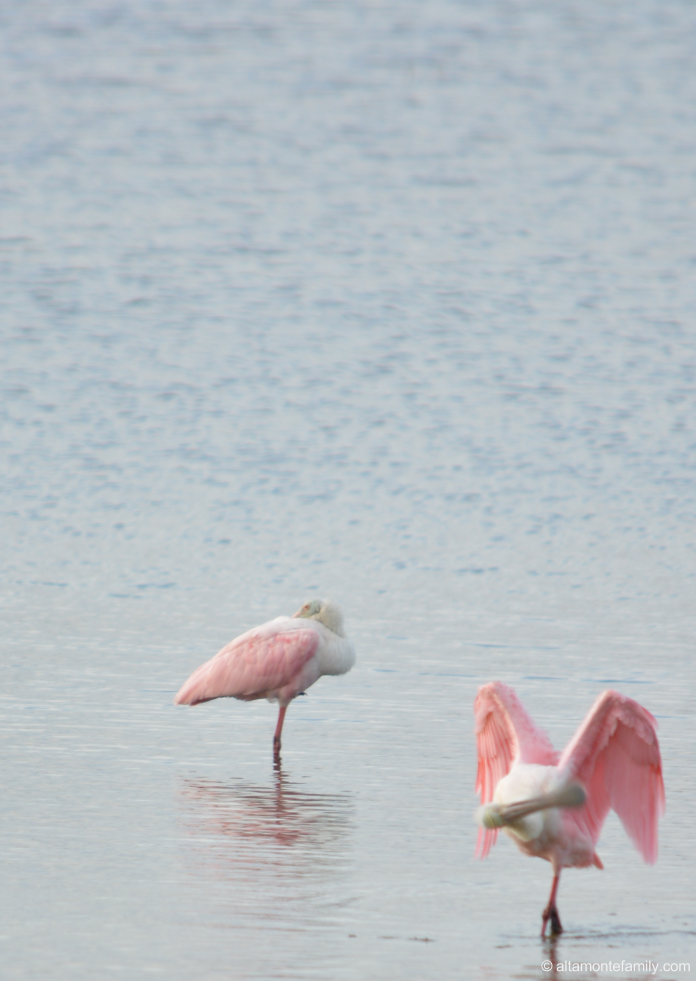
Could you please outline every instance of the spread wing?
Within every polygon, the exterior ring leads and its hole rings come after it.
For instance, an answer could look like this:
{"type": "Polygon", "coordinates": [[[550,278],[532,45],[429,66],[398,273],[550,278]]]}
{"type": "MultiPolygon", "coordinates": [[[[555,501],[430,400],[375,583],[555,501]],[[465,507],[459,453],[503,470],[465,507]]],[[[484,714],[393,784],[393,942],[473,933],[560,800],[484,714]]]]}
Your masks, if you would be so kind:
{"type": "Polygon", "coordinates": [[[278,618],[233,640],[211,659],[197,669],[183,685],[173,701],[177,704],[196,704],[222,697],[231,697],[248,700],[264,697],[292,681],[316,652],[319,642],[318,633],[312,628],[295,627],[294,619],[278,618]]]}
{"type": "Polygon", "coordinates": [[[584,824],[596,844],[609,808],[614,809],[626,831],[646,862],[655,863],[658,851],[658,821],[665,808],[665,796],[655,718],[636,701],[609,689],[599,696],[561,758],[559,768],[584,785],[587,793],[586,803],[577,813],[578,822],[584,824]]]}
{"type": "MultiPolygon", "coordinates": [[[[516,761],[541,764],[556,764],[559,756],[544,731],[536,726],[510,686],[497,681],[480,687],[475,703],[475,731],[477,740],[478,762],[476,789],[480,794],[482,805],[491,802],[498,782],[509,772],[516,761]]],[[[497,830],[480,827],[476,853],[482,858],[486,857],[497,838],[497,830]]]]}

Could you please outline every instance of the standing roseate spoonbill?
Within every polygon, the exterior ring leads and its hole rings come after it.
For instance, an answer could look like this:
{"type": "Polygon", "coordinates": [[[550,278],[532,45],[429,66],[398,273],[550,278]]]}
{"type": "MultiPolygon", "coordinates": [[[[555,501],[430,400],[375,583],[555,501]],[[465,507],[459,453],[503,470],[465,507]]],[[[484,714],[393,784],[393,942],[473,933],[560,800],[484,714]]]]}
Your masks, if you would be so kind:
{"type": "Polygon", "coordinates": [[[511,687],[497,681],[480,687],[475,703],[478,768],[476,790],[480,792],[482,805],[475,816],[480,825],[477,852],[484,859],[497,839],[498,828],[503,828],[522,852],[548,860],[554,869],[550,899],[542,915],[542,937],[550,920],[552,936],[563,932],[556,903],[560,872],[565,867],[604,867],[594,849],[610,807],[614,809],[633,842],[647,863],[655,863],[658,851],[658,820],[666,807],[655,718],[637,702],[612,690],[602,692],[562,755],[555,750],[545,732],[535,725],[511,687]]]}
{"type": "Polygon", "coordinates": [[[279,714],[273,742],[274,760],[280,761],[281,733],[288,704],[296,697],[303,694],[321,675],[339,675],[348,672],[356,662],[353,644],[345,637],[342,613],[337,605],[329,601],[315,599],[303,605],[292,617],[280,616],[235,638],[211,659],[196,670],[177,693],[173,703],[194,705],[222,697],[231,697],[247,701],[265,698],[279,703],[279,714]]]}

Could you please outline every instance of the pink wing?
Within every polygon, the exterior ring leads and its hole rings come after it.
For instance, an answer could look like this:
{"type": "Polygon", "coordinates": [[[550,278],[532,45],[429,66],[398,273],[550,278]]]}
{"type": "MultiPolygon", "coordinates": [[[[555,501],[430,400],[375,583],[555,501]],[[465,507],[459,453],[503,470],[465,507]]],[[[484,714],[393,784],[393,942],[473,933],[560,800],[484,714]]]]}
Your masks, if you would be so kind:
{"type": "MultiPolygon", "coordinates": [[[[545,732],[535,725],[511,687],[497,681],[480,687],[475,703],[478,767],[476,789],[480,794],[482,804],[488,804],[492,799],[498,782],[509,772],[516,761],[541,764],[556,764],[559,756],[545,732]]],[[[477,845],[477,855],[482,858],[486,857],[497,838],[497,830],[484,829],[480,827],[477,845]]]]}
{"type": "Polygon", "coordinates": [[[559,767],[584,785],[588,795],[586,803],[577,813],[577,821],[586,827],[594,842],[598,840],[603,823],[610,808],[614,809],[628,834],[647,863],[655,863],[658,851],[658,820],[665,810],[665,798],[655,718],[637,702],[609,689],[598,697],[576,734],[562,755],[559,767]]]}
{"type": "Polygon", "coordinates": [[[315,653],[319,643],[318,633],[311,628],[297,628],[291,618],[280,618],[245,633],[232,641],[215,656],[197,669],[183,685],[175,698],[174,703],[193,705],[220,697],[233,697],[244,700],[261,698],[292,682],[315,653]]]}

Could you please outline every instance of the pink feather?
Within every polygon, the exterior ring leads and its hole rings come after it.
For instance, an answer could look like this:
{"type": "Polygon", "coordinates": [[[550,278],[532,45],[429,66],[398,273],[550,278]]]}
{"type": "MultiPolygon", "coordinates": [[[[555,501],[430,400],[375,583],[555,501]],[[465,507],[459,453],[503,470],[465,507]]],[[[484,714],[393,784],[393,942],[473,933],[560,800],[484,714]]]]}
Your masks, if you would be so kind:
{"type": "Polygon", "coordinates": [[[581,783],[587,791],[586,805],[575,812],[575,818],[586,827],[595,844],[598,840],[603,823],[610,808],[614,809],[626,831],[646,862],[655,863],[658,852],[658,821],[665,809],[665,797],[655,719],[649,712],[635,701],[612,690],[607,690],[599,696],[561,757],[558,769],[581,783]]]}
{"type": "MultiPolygon", "coordinates": [[[[475,703],[476,722],[475,727],[478,750],[478,767],[476,789],[480,794],[482,803],[490,802],[498,783],[519,760],[525,763],[557,764],[559,757],[546,733],[534,723],[511,687],[499,681],[495,681],[480,687],[475,703]]],[[[497,839],[498,830],[480,827],[477,845],[477,855],[482,858],[486,857],[497,839]]]]}
{"type": "Polygon", "coordinates": [[[282,701],[293,690],[300,691],[302,671],[315,654],[319,644],[319,636],[313,625],[299,628],[295,619],[281,617],[249,631],[230,642],[211,659],[199,667],[182,686],[175,698],[175,703],[193,705],[221,697],[232,697],[242,700],[251,700],[277,695],[282,701]]]}

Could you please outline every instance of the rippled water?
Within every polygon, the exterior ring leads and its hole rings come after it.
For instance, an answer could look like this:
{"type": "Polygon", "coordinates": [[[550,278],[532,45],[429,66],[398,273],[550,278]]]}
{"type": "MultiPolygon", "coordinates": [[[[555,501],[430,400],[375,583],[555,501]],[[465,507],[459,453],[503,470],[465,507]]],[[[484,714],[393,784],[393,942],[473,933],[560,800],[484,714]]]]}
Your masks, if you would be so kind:
{"type": "Polygon", "coordinates": [[[657,973],[621,968],[615,978],[689,978],[696,966],[693,872],[696,397],[695,275],[696,19],[691,3],[307,2],[30,2],[0,5],[2,546],[2,966],[2,978],[547,978],[540,961],[657,962],[657,973]],[[643,702],[659,719],[668,798],[658,865],[646,868],[613,817],[598,846],[606,869],[565,872],[558,901],[566,932],[553,951],[537,938],[551,870],[501,841],[486,862],[475,862],[473,697],[489,678],[508,680],[558,744],[565,744],[598,692],[610,685],[643,702]],[[233,636],[318,594],[341,602],[359,662],[347,677],[322,680],[287,712],[282,771],[272,769],[273,708],[265,703],[173,707],[172,696],[189,673],[233,636]]]}

